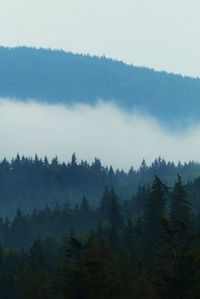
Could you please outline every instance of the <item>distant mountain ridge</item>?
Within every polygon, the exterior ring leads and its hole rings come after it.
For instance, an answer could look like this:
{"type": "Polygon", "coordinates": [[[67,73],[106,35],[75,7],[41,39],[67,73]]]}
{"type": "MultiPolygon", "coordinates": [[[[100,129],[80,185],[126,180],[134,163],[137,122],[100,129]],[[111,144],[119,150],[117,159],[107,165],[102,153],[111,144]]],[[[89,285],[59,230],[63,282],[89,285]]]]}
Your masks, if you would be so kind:
{"type": "Polygon", "coordinates": [[[120,106],[123,110],[129,111],[135,109],[153,116],[166,123],[181,124],[185,124],[189,121],[198,121],[200,118],[200,79],[191,78],[164,72],[159,72],[146,68],[131,66],[119,61],[115,61],[104,57],[99,57],[69,53],[63,51],[46,49],[39,49],[24,47],[12,48],[0,47],[0,97],[13,98],[24,100],[33,99],[40,102],[73,104],[79,102],[93,105],[100,99],[113,102],[120,106]]]}

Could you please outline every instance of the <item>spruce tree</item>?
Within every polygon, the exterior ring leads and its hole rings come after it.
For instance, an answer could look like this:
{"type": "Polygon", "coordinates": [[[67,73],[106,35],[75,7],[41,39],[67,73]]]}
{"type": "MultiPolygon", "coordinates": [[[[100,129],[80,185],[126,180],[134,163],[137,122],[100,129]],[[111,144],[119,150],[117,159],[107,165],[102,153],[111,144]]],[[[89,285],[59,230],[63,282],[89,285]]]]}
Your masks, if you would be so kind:
{"type": "Polygon", "coordinates": [[[121,206],[120,208],[119,200],[114,190],[114,188],[112,188],[110,193],[111,201],[110,219],[111,224],[113,228],[119,229],[122,228],[123,224],[123,219],[121,211],[121,206]]]}
{"type": "Polygon", "coordinates": [[[174,230],[178,230],[185,229],[185,232],[189,233],[191,231],[192,227],[192,215],[191,208],[190,204],[188,200],[188,195],[186,190],[184,186],[183,185],[181,177],[178,174],[178,178],[175,184],[174,189],[172,193],[171,209],[170,214],[170,220],[172,227],[174,230]]]}
{"type": "Polygon", "coordinates": [[[111,199],[111,207],[109,221],[110,219],[111,228],[110,235],[109,237],[111,245],[114,249],[118,249],[120,248],[120,244],[121,238],[120,238],[123,227],[123,219],[121,211],[121,209],[118,198],[113,188],[112,188],[110,193],[111,199]]]}
{"type": "Polygon", "coordinates": [[[162,218],[165,217],[165,207],[167,191],[167,187],[162,182],[159,178],[160,177],[155,176],[151,189],[147,203],[144,213],[145,223],[145,229],[148,239],[154,241],[157,245],[161,245],[162,243],[163,237],[162,218]]]}
{"type": "Polygon", "coordinates": [[[149,196],[149,197],[144,213],[144,244],[143,242],[144,250],[144,259],[147,266],[147,269],[150,274],[154,274],[160,266],[161,261],[161,257],[165,242],[164,237],[165,236],[164,231],[162,224],[162,220],[165,216],[165,207],[167,191],[167,188],[157,176],[155,176],[149,196]]]}
{"type": "Polygon", "coordinates": [[[100,222],[101,222],[107,219],[109,215],[109,213],[111,209],[111,197],[110,192],[107,186],[106,186],[102,197],[100,202],[99,215],[100,222]]]}

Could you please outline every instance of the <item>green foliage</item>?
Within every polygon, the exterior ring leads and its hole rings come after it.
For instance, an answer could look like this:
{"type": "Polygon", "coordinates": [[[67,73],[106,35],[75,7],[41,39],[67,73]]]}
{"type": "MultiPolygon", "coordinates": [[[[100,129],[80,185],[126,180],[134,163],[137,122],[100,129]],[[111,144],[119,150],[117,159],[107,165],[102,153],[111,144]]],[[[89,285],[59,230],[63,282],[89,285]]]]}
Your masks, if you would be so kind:
{"type": "MultiPolygon", "coordinates": [[[[53,223],[54,230],[56,221],[60,230],[64,215],[76,220],[82,218],[84,223],[87,217],[95,216],[98,225],[90,232],[79,234],[71,233],[68,238],[66,233],[62,242],[44,233],[44,238],[36,238],[32,245],[20,250],[23,239],[19,240],[21,246],[13,245],[19,249],[17,250],[4,246],[0,247],[0,298],[17,299],[30,299],[34,298],[43,299],[133,299],[196,299],[200,297],[200,232],[197,219],[192,213],[188,200],[188,194],[179,176],[173,189],[168,189],[159,178],[155,177],[152,186],[148,189],[146,201],[143,211],[143,215],[136,216],[129,218],[122,212],[123,206],[113,188],[106,188],[99,208],[92,210],[87,200],[83,198],[81,205],[72,210],[68,205],[62,209],[58,204],[53,211],[48,208],[44,211],[34,211],[32,215],[26,216],[19,210],[14,221],[7,225],[8,231],[0,236],[11,233],[11,237],[17,238],[26,231],[25,226],[31,227],[31,222],[48,226],[53,223]],[[166,201],[172,200],[169,210],[166,209],[166,201]]],[[[4,220],[0,225],[4,228],[4,220]]],[[[28,235],[24,234],[24,239],[28,235]]]]}
{"type": "Polygon", "coordinates": [[[30,249],[27,257],[23,265],[21,271],[20,269],[21,274],[19,286],[20,298],[25,299],[31,299],[36,298],[41,299],[45,298],[46,299],[51,298],[50,296],[52,291],[50,286],[49,275],[47,270],[47,266],[44,253],[43,251],[42,244],[40,240],[36,240],[30,249]]]}
{"type": "Polygon", "coordinates": [[[177,181],[175,184],[174,191],[173,189],[172,196],[171,208],[170,219],[171,223],[174,230],[180,230],[183,226],[188,233],[192,230],[192,218],[191,205],[189,202],[188,198],[188,194],[183,184],[180,176],[179,175],[177,181]]]}

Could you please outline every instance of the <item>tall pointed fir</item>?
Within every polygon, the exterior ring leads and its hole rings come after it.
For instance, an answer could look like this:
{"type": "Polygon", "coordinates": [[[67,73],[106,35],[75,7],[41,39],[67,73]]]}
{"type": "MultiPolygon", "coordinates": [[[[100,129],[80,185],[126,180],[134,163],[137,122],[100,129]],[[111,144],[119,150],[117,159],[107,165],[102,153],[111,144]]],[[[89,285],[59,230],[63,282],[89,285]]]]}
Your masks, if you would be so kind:
{"type": "Polygon", "coordinates": [[[165,243],[165,233],[163,228],[162,221],[165,216],[165,207],[167,191],[167,188],[157,176],[155,176],[144,212],[144,225],[143,234],[144,232],[143,241],[143,247],[144,245],[143,254],[143,258],[146,264],[146,267],[149,274],[155,274],[159,267],[161,263],[163,250],[165,243]]]}
{"type": "Polygon", "coordinates": [[[120,206],[119,200],[115,192],[114,188],[111,188],[110,196],[111,200],[110,220],[112,227],[119,229],[123,227],[123,219],[121,211],[121,207],[120,206]]]}
{"type": "Polygon", "coordinates": [[[112,248],[116,249],[120,248],[121,235],[123,227],[123,219],[121,211],[121,207],[119,201],[119,200],[113,188],[111,188],[110,196],[111,198],[111,205],[110,216],[109,218],[111,226],[110,237],[109,237],[112,248]]]}
{"type": "Polygon", "coordinates": [[[111,197],[110,192],[107,186],[106,186],[102,197],[100,202],[99,213],[99,218],[100,222],[102,222],[108,219],[111,208],[111,197]]]}
{"type": "Polygon", "coordinates": [[[154,179],[146,206],[144,211],[145,229],[148,239],[153,240],[158,246],[162,244],[163,237],[163,233],[162,220],[165,216],[165,208],[167,192],[168,192],[166,185],[162,183],[158,176],[155,176],[154,179]]]}
{"type": "Polygon", "coordinates": [[[178,178],[175,184],[174,189],[172,193],[171,205],[170,214],[170,222],[173,229],[176,233],[174,239],[175,244],[174,245],[182,251],[182,250],[186,250],[192,238],[193,223],[193,219],[191,207],[188,198],[188,194],[182,182],[182,180],[180,176],[178,174],[178,178]]]}

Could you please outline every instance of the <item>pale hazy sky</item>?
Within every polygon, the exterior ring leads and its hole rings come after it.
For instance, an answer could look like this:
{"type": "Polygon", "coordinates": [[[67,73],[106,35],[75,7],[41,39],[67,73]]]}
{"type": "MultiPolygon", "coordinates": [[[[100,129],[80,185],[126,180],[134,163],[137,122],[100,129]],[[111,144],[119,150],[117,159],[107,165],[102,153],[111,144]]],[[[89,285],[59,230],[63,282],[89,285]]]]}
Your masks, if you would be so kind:
{"type": "Polygon", "coordinates": [[[166,70],[178,73],[200,76],[200,0],[0,0],[0,44],[9,46],[24,45],[42,47],[59,48],[75,52],[102,55],[119,59],[137,65],[143,65],[153,67],[156,69],[166,70]]]}

